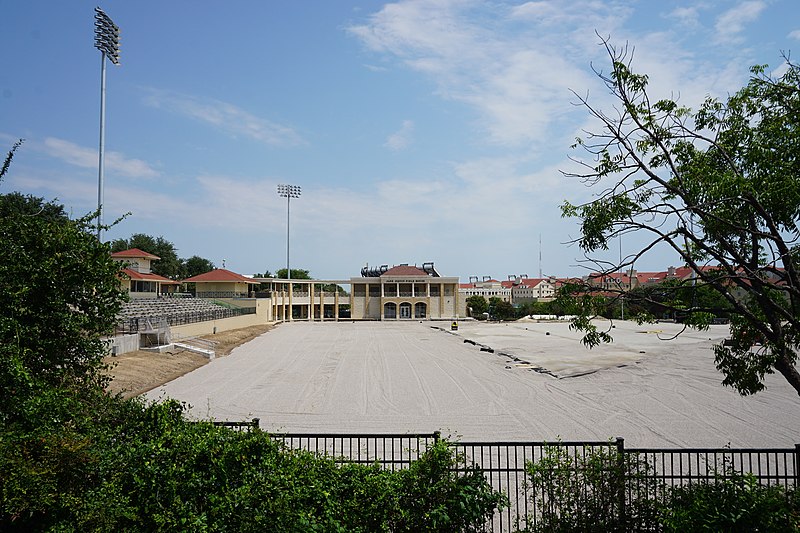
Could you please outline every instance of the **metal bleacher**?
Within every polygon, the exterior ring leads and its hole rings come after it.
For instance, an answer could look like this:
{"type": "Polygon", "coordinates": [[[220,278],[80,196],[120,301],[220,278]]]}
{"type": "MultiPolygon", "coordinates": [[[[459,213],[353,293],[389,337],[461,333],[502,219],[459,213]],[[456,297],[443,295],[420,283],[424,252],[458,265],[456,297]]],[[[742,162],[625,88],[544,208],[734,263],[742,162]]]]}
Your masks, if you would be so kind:
{"type": "Polygon", "coordinates": [[[117,334],[126,334],[140,332],[148,332],[154,322],[171,326],[221,319],[251,313],[256,310],[246,308],[242,309],[225,307],[210,301],[199,298],[152,298],[150,299],[137,299],[125,303],[118,317],[117,334]]]}

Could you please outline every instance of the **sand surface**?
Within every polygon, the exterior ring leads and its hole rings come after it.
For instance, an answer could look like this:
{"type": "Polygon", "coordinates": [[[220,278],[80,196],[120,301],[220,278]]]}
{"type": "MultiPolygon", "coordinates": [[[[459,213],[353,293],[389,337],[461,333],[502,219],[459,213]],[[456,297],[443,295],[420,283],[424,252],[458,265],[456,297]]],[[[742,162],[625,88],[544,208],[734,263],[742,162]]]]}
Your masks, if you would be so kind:
{"type": "Polygon", "coordinates": [[[746,398],[721,385],[722,376],[714,367],[711,346],[727,335],[727,326],[714,326],[707,332],[688,331],[673,341],[662,341],[680,330],[679,324],[638,325],[619,321],[611,331],[616,342],[588,351],[565,323],[527,323],[493,324],[462,322],[457,332],[450,332],[447,322],[295,323],[283,324],[232,351],[228,357],[218,359],[148,393],[150,399],[167,395],[190,404],[192,417],[237,420],[259,417],[263,428],[274,431],[331,433],[340,432],[430,432],[438,430],[466,441],[603,440],[622,435],[627,446],[764,447],[789,447],[800,441],[800,397],[778,376],[767,376],[768,390],[746,398]]]}
{"type": "MultiPolygon", "coordinates": [[[[187,350],[174,347],[162,353],[140,350],[119,355],[106,357],[104,362],[110,366],[105,372],[112,378],[107,387],[108,392],[121,394],[125,399],[137,396],[171,381],[208,363],[209,357],[187,350]]],[[[216,357],[225,357],[236,347],[271,329],[272,325],[264,324],[203,336],[202,339],[213,342],[216,357]]]]}

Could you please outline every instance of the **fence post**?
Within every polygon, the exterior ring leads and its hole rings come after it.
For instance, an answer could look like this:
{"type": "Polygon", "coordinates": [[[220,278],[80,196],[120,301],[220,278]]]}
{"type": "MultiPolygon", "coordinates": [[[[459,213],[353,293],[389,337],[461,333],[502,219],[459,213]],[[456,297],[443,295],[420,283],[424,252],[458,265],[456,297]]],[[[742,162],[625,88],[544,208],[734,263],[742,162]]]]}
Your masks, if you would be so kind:
{"type": "Polygon", "coordinates": [[[800,488],[800,443],[795,443],[795,452],[794,473],[795,489],[800,488]]]}
{"type": "Polygon", "coordinates": [[[441,439],[441,431],[437,431],[434,431],[433,436],[434,440],[434,444],[438,444],[438,443],[441,439]]]}
{"type": "Polygon", "coordinates": [[[626,516],[626,482],[625,459],[624,437],[616,437],[617,467],[617,494],[619,513],[619,525],[624,529],[627,523],[626,516]]]}
{"type": "Polygon", "coordinates": [[[260,418],[256,417],[254,417],[251,423],[253,428],[260,428],[260,418]]]}

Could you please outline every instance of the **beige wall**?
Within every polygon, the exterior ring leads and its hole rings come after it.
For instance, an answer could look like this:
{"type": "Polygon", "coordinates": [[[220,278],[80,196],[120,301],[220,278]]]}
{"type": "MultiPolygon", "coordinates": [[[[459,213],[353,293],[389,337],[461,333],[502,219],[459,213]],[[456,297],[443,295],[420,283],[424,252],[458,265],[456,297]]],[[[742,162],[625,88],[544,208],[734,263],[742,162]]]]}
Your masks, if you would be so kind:
{"type": "Polygon", "coordinates": [[[464,307],[459,304],[458,283],[458,278],[423,278],[413,280],[413,284],[424,289],[420,291],[418,296],[395,296],[398,292],[409,291],[412,283],[408,278],[401,278],[399,291],[396,281],[391,278],[386,279],[372,278],[364,279],[355,277],[351,281],[352,296],[351,317],[356,320],[362,319],[369,320],[380,320],[385,303],[391,302],[396,304],[397,313],[397,319],[400,319],[400,303],[410,303],[412,308],[412,320],[414,319],[415,305],[419,302],[426,303],[426,319],[448,319],[464,316],[464,307]],[[383,280],[384,294],[392,294],[392,296],[369,296],[369,290],[366,286],[380,286],[383,280]],[[432,286],[438,286],[438,295],[430,296],[432,286]]]}
{"type": "Polygon", "coordinates": [[[231,282],[199,282],[195,284],[197,292],[230,292],[247,293],[249,289],[247,283],[231,282]]]}
{"type": "Polygon", "coordinates": [[[260,316],[257,314],[253,315],[245,315],[223,319],[171,327],[171,334],[174,341],[183,338],[207,335],[215,333],[215,327],[217,333],[251,326],[268,323],[260,316]]]}

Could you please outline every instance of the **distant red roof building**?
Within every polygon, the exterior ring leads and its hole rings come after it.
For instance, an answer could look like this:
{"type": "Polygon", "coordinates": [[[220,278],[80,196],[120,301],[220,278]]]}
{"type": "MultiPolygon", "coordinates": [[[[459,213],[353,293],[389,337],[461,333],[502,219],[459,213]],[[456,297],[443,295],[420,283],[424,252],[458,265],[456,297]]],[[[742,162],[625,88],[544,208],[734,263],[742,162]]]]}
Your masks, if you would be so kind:
{"type": "Polygon", "coordinates": [[[152,260],[157,260],[161,258],[137,248],[130,249],[112,253],[111,257],[115,259],[134,258],[142,258],[152,260]]]}
{"type": "Polygon", "coordinates": [[[254,284],[259,284],[261,283],[253,278],[249,278],[226,269],[219,268],[208,272],[182,280],[184,283],[213,282],[240,282],[254,284]]]}
{"type": "Polygon", "coordinates": [[[132,280],[141,281],[156,281],[163,285],[166,284],[175,285],[179,285],[180,283],[154,273],[144,273],[128,268],[123,268],[120,272],[132,280]]]}
{"type": "Polygon", "coordinates": [[[393,267],[389,269],[381,275],[381,277],[388,276],[402,277],[413,276],[421,276],[426,277],[429,275],[423,270],[415,266],[405,265],[399,265],[393,267]]]}

